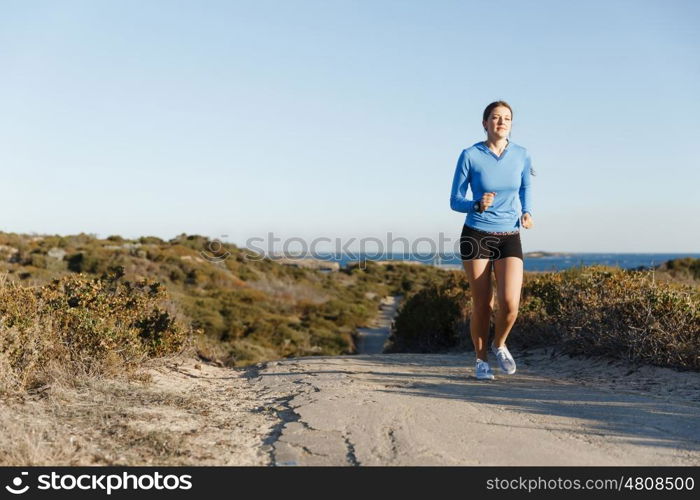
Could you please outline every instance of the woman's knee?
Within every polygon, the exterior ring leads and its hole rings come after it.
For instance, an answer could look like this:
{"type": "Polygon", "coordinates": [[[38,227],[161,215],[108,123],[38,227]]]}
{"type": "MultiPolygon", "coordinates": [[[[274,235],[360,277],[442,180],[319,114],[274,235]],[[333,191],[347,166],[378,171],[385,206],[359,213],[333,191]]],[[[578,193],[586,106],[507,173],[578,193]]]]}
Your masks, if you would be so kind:
{"type": "Polygon", "coordinates": [[[472,311],[473,311],[480,315],[490,315],[493,310],[493,300],[472,300],[472,311]]]}
{"type": "Polygon", "coordinates": [[[517,317],[519,305],[519,301],[515,300],[504,300],[502,306],[499,302],[499,308],[506,317],[507,318],[513,318],[517,317]]]}

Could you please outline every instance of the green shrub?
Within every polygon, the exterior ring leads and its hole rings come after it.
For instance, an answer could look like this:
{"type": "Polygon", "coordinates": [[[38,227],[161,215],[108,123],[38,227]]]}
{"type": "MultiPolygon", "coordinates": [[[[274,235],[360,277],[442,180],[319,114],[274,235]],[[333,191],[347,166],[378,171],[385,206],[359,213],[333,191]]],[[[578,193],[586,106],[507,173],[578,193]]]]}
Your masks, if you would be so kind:
{"type": "Polygon", "coordinates": [[[669,272],[672,276],[681,277],[687,277],[696,280],[700,280],[700,259],[696,258],[688,257],[684,258],[669,260],[657,268],[660,270],[669,272]]]}
{"type": "Polygon", "coordinates": [[[417,292],[406,297],[396,317],[390,338],[388,352],[434,352],[468,345],[469,334],[467,329],[471,298],[466,277],[459,273],[450,273],[443,282],[435,281],[429,283],[417,292]]]}

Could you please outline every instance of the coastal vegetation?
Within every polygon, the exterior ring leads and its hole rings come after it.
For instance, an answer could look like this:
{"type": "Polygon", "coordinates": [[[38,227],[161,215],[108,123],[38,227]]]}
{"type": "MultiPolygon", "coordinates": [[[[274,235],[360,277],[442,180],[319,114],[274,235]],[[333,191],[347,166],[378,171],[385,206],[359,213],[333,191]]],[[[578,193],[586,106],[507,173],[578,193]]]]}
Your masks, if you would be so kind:
{"type": "MultiPolygon", "coordinates": [[[[146,360],[186,352],[221,366],[241,366],[286,357],[350,354],[355,352],[354,336],[357,329],[366,326],[376,314],[382,296],[404,295],[391,337],[392,351],[429,352],[451,349],[470,349],[468,330],[470,290],[463,272],[397,262],[354,262],[335,272],[284,264],[232,245],[196,235],[180,235],[168,241],[146,236],[131,241],[115,235],[102,240],[92,235],[42,236],[0,232],[0,391],[10,391],[41,387],[61,378],[69,380],[78,373],[131,375],[146,360]]],[[[700,312],[698,258],[667,262],[656,270],[623,271],[617,268],[583,267],[557,273],[526,273],[519,317],[512,340],[525,346],[557,343],[571,353],[597,353],[661,365],[698,369],[700,312]]]]}

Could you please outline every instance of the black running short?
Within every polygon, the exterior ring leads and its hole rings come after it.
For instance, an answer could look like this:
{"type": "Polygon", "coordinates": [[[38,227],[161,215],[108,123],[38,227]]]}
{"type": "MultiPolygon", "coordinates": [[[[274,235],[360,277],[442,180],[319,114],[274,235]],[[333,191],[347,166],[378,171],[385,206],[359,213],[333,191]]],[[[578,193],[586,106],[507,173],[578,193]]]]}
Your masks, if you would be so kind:
{"type": "Polygon", "coordinates": [[[462,231],[460,239],[460,254],[462,260],[484,259],[495,260],[501,259],[507,257],[519,257],[522,261],[523,255],[519,231],[510,234],[496,233],[491,233],[480,230],[464,225],[462,231]]]}

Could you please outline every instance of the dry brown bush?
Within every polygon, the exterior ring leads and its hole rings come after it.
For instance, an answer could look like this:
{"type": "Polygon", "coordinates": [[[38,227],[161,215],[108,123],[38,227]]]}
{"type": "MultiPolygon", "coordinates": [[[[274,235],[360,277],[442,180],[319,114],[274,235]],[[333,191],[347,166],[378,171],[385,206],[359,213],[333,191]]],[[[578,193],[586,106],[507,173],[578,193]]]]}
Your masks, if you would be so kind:
{"type": "Polygon", "coordinates": [[[70,275],[39,287],[28,287],[9,281],[0,282],[0,392],[34,389],[58,380],[68,381],[73,377],[101,374],[123,374],[138,366],[145,359],[181,351],[188,346],[194,332],[180,319],[167,299],[165,290],[156,282],[145,280],[134,282],[124,280],[120,268],[98,278],[89,278],[83,275],[70,275]]]}

